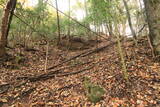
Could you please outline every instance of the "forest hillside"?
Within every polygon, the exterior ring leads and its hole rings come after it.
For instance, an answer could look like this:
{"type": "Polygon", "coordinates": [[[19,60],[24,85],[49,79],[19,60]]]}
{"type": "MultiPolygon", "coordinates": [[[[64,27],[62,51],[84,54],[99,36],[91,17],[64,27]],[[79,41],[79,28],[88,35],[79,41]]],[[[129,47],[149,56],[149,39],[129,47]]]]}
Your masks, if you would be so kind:
{"type": "Polygon", "coordinates": [[[85,0],[29,0],[0,0],[0,83],[0,107],[159,107],[160,105],[160,13],[160,0],[85,0]]]}

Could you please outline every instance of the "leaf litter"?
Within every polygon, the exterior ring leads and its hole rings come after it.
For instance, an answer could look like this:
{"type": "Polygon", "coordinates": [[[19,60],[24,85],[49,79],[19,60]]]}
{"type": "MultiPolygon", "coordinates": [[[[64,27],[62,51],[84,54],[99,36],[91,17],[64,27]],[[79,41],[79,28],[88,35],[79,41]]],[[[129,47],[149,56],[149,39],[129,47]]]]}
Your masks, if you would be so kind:
{"type": "MultiPolygon", "coordinates": [[[[15,64],[15,57],[7,61],[3,62],[0,69],[0,106],[5,107],[11,106],[12,107],[160,107],[160,63],[158,62],[158,58],[152,58],[150,49],[146,39],[142,38],[138,40],[138,47],[134,46],[133,41],[123,41],[123,48],[125,55],[126,64],[129,75],[129,84],[124,80],[121,68],[121,63],[119,55],[117,51],[116,44],[110,46],[99,52],[95,53],[82,57],[76,58],[76,59],[63,64],[60,66],[52,70],[47,70],[47,72],[43,71],[45,64],[45,48],[38,48],[39,51],[29,52],[31,51],[26,51],[21,47],[21,53],[14,53],[17,51],[10,50],[9,52],[12,56],[16,56],[22,54],[21,56],[23,60],[15,64]],[[105,94],[102,100],[95,104],[90,102],[86,96],[85,90],[83,86],[83,77],[89,77],[93,83],[99,85],[105,89],[105,94]],[[26,78],[30,77],[34,77],[43,74],[47,73],[59,69],[61,71],[54,75],[47,75],[51,77],[37,81],[33,82],[26,78]],[[24,78],[17,79],[22,76],[24,78]],[[80,70],[85,69],[84,72],[80,70]],[[71,72],[74,75],[70,75],[71,72]]],[[[49,49],[48,63],[47,66],[49,67],[58,64],[63,61],[86,50],[71,51],[65,50],[61,50],[54,46],[50,46],[49,49]]],[[[103,42],[96,46],[98,47],[106,44],[106,42],[103,42]]],[[[19,48],[18,46],[15,50],[19,48]]]]}

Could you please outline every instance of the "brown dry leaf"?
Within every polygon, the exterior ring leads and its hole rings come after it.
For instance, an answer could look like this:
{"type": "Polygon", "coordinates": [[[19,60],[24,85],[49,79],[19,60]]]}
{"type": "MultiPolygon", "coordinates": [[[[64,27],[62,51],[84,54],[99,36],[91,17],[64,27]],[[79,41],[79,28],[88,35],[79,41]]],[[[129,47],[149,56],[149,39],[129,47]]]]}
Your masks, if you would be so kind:
{"type": "Polygon", "coordinates": [[[4,98],[0,99],[0,102],[5,103],[9,102],[6,100],[8,99],[2,99],[4,98]]]}

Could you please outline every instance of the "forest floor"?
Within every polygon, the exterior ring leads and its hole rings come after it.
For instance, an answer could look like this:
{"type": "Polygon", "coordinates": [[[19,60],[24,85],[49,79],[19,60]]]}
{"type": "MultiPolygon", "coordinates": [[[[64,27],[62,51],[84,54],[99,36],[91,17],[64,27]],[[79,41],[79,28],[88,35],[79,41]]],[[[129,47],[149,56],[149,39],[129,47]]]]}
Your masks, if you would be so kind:
{"type": "MultiPolygon", "coordinates": [[[[91,53],[87,55],[82,56],[75,59],[59,65],[54,67],[51,69],[44,71],[46,59],[46,46],[34,47],[38,50],[27,51],[20,47],[13,49],[9,49],[8,51],[14,58],[11,57],[0,65],[0,107],[9,107],[7,106],[16,107],[160,107],[160,65],[158,57],[152,59],[151,50],[146,39],[142,38],[138,40],[138,46],[135,46],[133,42],[128,40],[122,41],[123,47],[127,68],[129,75],[129,84],[127,84],[123,78],[121,63],[119,55],[117,51],[117,45],[115,44],[110,45],[112,42],[103,41],[94,47],[100,47],[109,44],[109,46],[103,49],[98,52],[91,53]],[[84,88],[83,83],[83,77],[88,76],[92,82],[99,85],[105,89],[105,94],[102,100],[95,104],[91,103],[86,97],[84,88]]],[[[70,58],[81,53],[90,50],[75,50],[77,51],[60,50],[60,48],[53,46],[49,46],[48,60],[47,67],[51,67],[65,61],[70,58]]]]}

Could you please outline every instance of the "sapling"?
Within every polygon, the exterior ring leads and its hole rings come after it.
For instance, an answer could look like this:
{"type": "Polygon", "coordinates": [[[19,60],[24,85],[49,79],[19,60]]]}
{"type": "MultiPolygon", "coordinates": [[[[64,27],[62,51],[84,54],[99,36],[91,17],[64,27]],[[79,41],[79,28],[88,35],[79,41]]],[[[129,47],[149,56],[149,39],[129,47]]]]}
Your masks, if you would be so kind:
{"type": "Polygon", "coordinates": [[[122,69],[124,77],[124,79],[128,81],[128,75],[125,61],[122,48],[121,45],[120,39],[118,35],[117,35],[118,49],[120,56],[122,65],[122,69]]]}
{"type": "Polygon", "coordinates": [[[118,46],[118,50],[121,60],[122,66],[122,70],[124,77],[125,81],[126,79],[128,83],[128,76],[127,69],[125,61],[123,52],[121,44],[121,42],[118,32],[118,26],[117,25],[118,19],[113,18],[115,27],[115,35],[117,39],[118,46]]]}

